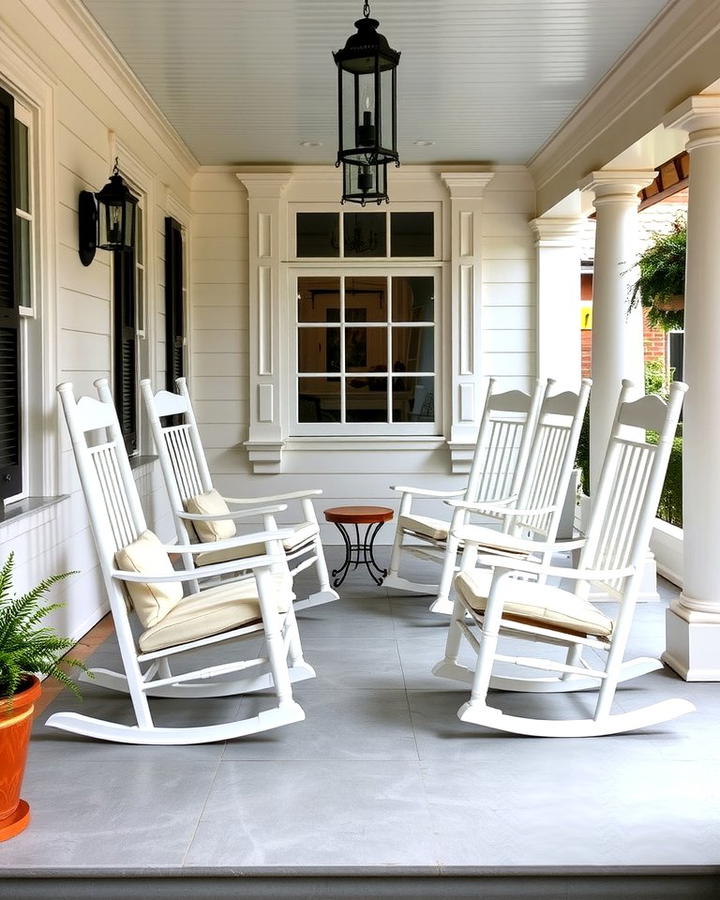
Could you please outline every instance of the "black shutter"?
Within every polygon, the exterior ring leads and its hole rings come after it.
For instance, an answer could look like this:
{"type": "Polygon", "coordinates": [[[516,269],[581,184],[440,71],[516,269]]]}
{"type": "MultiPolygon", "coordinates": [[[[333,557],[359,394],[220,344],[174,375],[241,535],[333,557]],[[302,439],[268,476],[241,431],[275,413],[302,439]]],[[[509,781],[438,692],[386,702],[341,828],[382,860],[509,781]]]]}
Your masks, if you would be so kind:
{"type": "Polygon", "coordinates": [[[114,389],[115,403],[126,448],[129,454],[134,453],[137,449],[137,420],[136,389],[137,356],[136,339],[136,275],[135,254],[134,250],[123,252],[115,252],[113,262],[114,294],[114,389]]]}
{"type": "Polygon", "coordinates": [[[14,140],[14,102],[11,95],[0,88],[0,501],[17,494],[22,490],[21,404],[20,320],[14,280],[15,258],[14,140]]]}
{"type": "Polygon", "coordinates": [[[184,341],[185,337],[183,299],[183,242],[181,225],[171,217],[165,217],[165,302],[166,324],[166,386],[169,391],[175,391],[175,380],[184,375],[184,341]]]}

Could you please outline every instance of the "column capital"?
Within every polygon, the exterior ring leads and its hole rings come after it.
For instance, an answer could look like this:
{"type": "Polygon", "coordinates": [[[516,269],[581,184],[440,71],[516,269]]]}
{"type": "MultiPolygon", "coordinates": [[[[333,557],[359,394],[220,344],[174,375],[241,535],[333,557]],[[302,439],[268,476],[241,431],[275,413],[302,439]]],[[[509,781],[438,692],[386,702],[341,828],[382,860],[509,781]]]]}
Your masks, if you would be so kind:
{"type": "Polygon", "coordinates": [[[528,223],[535,234],[537,246],[575,246],[582,231],[584,221],[584,217],[540,217],[532,219],[528,223]]]}
{"type": "Polygon", "coordinates": [[[720,95],[696,95],[688,98],[668,113],[664,119],[663,123],[666,128],[673,128],[685,130],[689,135],[689,140],[686,148],[689,152],[699,146],[720,143],[720,95]]]}
{"type": "Polygon", "coordinates": [[[234,173],[248,191],[248,196],[252,198],[260,198],[277,199],[281,197],[292,179],[292,172],[288,171],[259,173],[255,172],[239,172],[234,173]]]}
{"type": "Polygon", "coordinates": [[[494,176],[494,172],[441,172],[440,176],[448,189],[451,199],[469,199],[476,200],[481,199],[487,186],[494,176]]]}
{"type": "Polygon", "coordinates": [[[639,201],[637,196],[639,191],[653,182],[657,174],[656,170],[648,169],[608,169],[589,172],[578,184],[578,188],[582,191],[592,191],[595,197],[594,202],[596,206],[600,202],[622,202],[639,201]]]}

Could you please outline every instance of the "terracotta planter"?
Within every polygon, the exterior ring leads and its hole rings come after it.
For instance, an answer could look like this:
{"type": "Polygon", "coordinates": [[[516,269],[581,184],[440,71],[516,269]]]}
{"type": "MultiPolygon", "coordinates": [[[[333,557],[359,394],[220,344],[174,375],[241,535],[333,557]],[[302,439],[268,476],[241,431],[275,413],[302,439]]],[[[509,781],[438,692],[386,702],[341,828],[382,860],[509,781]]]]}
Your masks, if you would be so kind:
{"type": "Polygon", "coordinates": [[[658,309],[665,311],[676,311],[684,309],[684,295],[674,295],[663,299],[655,298],[653,301],[653,305],[658,309]]]}
{"type": "Polygon", "coordinates": [[[34,676],[29,676],[26,688],[13,696],[11,706],[4,700],[0,700],[0,841],[6,840],[21,832],[29,822],[30,816],[28,804],[19,797],[26,760],[35,702],[41,694],[41,685],[39,679],[34,676]]]}

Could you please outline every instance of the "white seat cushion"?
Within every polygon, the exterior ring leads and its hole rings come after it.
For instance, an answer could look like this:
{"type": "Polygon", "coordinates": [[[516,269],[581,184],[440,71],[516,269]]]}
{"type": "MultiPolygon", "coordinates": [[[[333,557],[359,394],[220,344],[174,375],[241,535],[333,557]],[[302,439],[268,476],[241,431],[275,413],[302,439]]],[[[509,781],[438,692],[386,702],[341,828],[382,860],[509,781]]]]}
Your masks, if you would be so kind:
{"type": "Polygon", "coordinates": [[[398,527],[405,530],[437,540],[446,540],[448,536],[450,524],[449,522],[431,517],[415,515],[403,515],[398,517],[398,527]]]}
{"type": "MultiPolygon", "coordinates": [[[[198,567],[237,559],[243,559],[253,556],[264,555],[267,551],[264,543],[254,543],[241,547],[218,551],[209,550],[195,555],[195,562],[198,567]]],[[[284,549],[289,552],[316,536],[318,532],[318,524],[310,522],[304,522],[293,526],[293,534],[282,541],[284,549]]]]}
{"type": "MultiPolygon", "coordinates": [[[[178,582],[144,583],[123,582],[127,594],[143,627],[149,628],[164,618],[183,597],[182,583],[178,582]]],[[[115,559],[118,568],[124,571],[160,575],[172,575],[174,570],[168,555],[158,537],[149,530],[144,532],[132,543],[116,552],[115,559]]]]}
{"type": "MultiPolygon", "coordinates": [[[[230,512],[226,502],[216,490],[212,490],[191,497],[185,503],[186,511],[193,514],[210,515],[222,515],[230,512]]],[[[220,519],[206,522],[196,521],[191,523],[200,541],[204,543],[227,539],[235,536],[236,532],[235,522],[231,519],[220,519]]]]}
{"type": "MultiPolygon", "coordinates": [[[[606,637],[612,633],[613,622],[592,604],[563,589],[545,584],[539,584],[518,579],[505,584],[504,591],[503,617],[547,628],[556,628],[578,634],[606,637]]],[[[492,579],[492,573],[488,568],[462,572],[455,578],[455,587],[463,599],[476,611],[484,613],[492,579]]]]}
{"type": "MultiPolygon", "coordinates": [[[[527,551],[524,546],[526,539],[516,537],[493,528],[481,525],[466,526],[466,531],[469,537],[480,544],[478,550],[482,553],[484,548],[501,551],[505,553],[527,556],[527,551]]],[[[543,549],[538,542],[538,550],[543,549]]]]}
{"type": "MultiPolygon", "coordinates": [[[[251,578],[239,582],[215,587],[185,597],[158,623],[141,634],[138,644],[143,652],[149,652],[194,641],[260,621],[261,615],[255,579],[251,578]]],[[[271,575],[274,582],[273,592],[276,598],[279,612],[285,613],[294,599],[291,580],[287,574],[271,575]]]]}

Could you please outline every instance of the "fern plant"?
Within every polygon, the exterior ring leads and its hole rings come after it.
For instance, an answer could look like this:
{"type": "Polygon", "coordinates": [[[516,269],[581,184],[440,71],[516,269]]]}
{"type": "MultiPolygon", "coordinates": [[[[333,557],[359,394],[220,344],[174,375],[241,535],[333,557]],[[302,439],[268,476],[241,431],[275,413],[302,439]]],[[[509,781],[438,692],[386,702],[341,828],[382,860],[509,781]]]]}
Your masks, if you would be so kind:
{"type": "Polygon", "coordinates": [[[665,330],[682,329],[684,320],[684,310],[667,308],[663,305],[672,298],[684,295],[685,285],[687,227],[683,218],[677,218],[670,231],[665,233],[654,232],[652,244],[641,254],[638,260],[639,276],[632,288],[630,299],[630,309],[635,307],[639,299],[643,307],[648,310],[648,321],[651,326],[665,330]]]}
{"type": "MultiPolygon", "coordinates": [[[[42,604],[42,597],[53,585],[74,573],[70,572],[54,575],[45,579],[29,592],[19,597],[11,597],[14,554],[10,553],[0,572],[0,700],[11,700],[14,694],[21,688],[26,677],[32,674],[43,674],[52,676],[79,696],[77,686],[58,663],[59,657],[73,646],[73,641],[58,635],[52,627],[42,626],[42,621],[51,611],[63,607],[63,603],[42,604]]],[[[87,671],[81,660],[67,657],[61,661],[66,666],[87,671]]]]}

